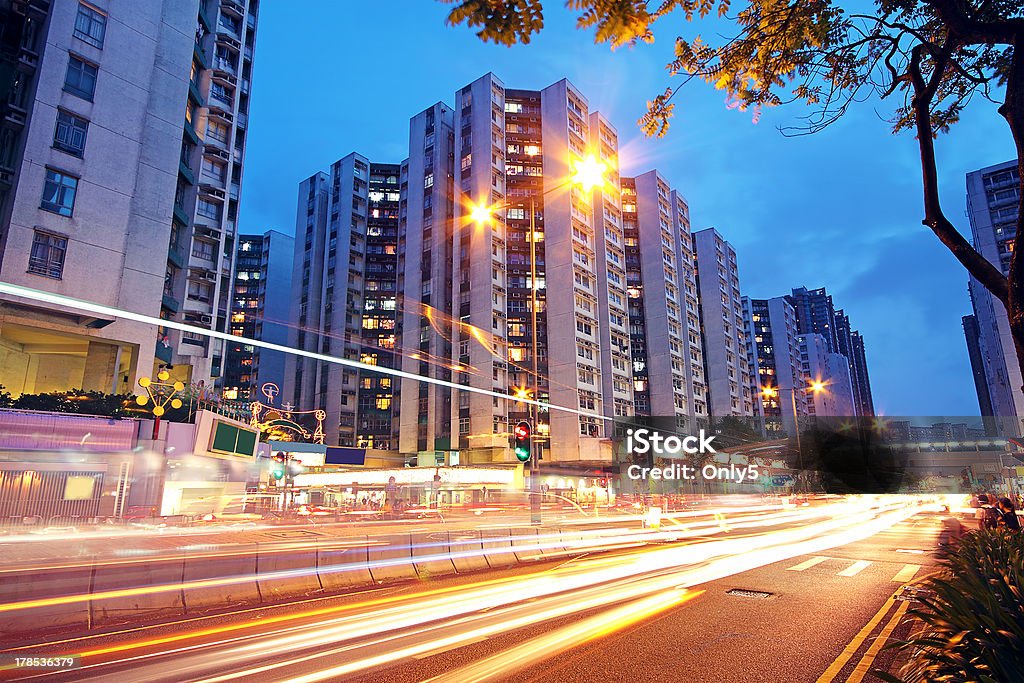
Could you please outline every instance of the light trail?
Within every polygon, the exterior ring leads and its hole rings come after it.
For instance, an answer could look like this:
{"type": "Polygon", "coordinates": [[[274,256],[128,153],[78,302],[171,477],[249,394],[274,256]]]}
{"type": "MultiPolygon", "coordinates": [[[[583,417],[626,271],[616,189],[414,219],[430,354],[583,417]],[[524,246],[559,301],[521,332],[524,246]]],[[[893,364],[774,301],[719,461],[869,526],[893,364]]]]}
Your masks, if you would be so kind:
{"type": "Polygon", "coordinates": [[[368,364],[353,360],[300,349],[248,337],[238,336],[177,321],[164,319],[127,310],[4,282],[0,282],[0,293],[105,316],[115,317],[160,327],[165,327],[224,341],[247,344],[262,348],[353,368],[431,384],[536,406],[548,409],[606,421],[615,419],[606,416],[552,403],[547,403],[533,399],[512,397],[508,394],[416,374],[392,368],[368,364]]]}
{"type": "MultiPolygon", "coordinates": [[[[825,520],[812,515],[799,526],[680,546],[645,547],[617,557],[586,558],[545,571],[383,598],[266,621],[204,630],[215,641],[186,643],[197,634],[178,634],[81,652],[85,667],[69,673],[76,681],[92,675],[92,680],[157,681],[274,679],[305,683],[333,679],[470,644],[490,637],[591,610],[601,610],[603,630],[594,625],[593,638],[635,622],[627,616],[630,603],[657,611],[655,597],[684,594],[679,591],[755,568],[868,538],[916,514],[921,508],[905,499],[894,497],[890,502],[876,502],[867,507],[852,502],[828,504],[825,520]],[[162,647],[175,641],[185,646],[169,651],[162,647]],[[110,655],[130,655],[111,661],[96,661],[110,655]]],[[[506,651],[508,667],[527,664],[521,652],[506,651]]],[[[536,662],[557,653],[553,647],[536,654],[536,662]]]]}
{"type": "MultiPolygon", "coordinates": [[[[482,548],[483,541],[521,540],[522,536],[507,536],[390,546],[397,549],[408,550],[410,555],[392,559],[338,564],[328,569],[317,567],[281,570],[256,574],[247,573],[238,575],[109,590],[0,603],[0,613],[34,609],[59,605],[155,595],[172,592],[224,587],[262,581],[302,578],[319,574],[371,571],[388,567],[438,561],[499,555],[534,553],[547,559],[562,555],[619,549],[645,543],[670,541],[700,536],[704,530],[721,530],[720,521],[716,519],[703,523],[693,523],[684,531],[625,530],[612,528],[577,532],[582,538],[567,538],[559,532],[538,535],[529,542],[505,547],[482,548]],[[452,546],[481,546],[473,550],[449,550],[429,555],[414,556],[413,549],[452,546]]],[[[735,528],[757,528],[829,516],[828,507],[817,507],[767,514],[758,513],[739,517],[731,524],[735,528]]],[[[361,543],[340,540],[319,545],[314,542],[273,549],[274,554],[297,551],[343,550],[361,547],[380,547],[384,542],[370,540],[361,543]]],[[[182,558],[152,557],[128,558],[90,564],[73,561],[64,565],[51,565],[50,570],[152,563],[162,560],[179,562],[182,558]]],[[[197,554],[190,557],[200,561],[257,555],[259,550],[197,554]]],[[[6,569],[4,573],[17,573],[18,569],[6,569]]],[[[708,511],[706,515],[719,515],[723,513],[708,511]]]]}

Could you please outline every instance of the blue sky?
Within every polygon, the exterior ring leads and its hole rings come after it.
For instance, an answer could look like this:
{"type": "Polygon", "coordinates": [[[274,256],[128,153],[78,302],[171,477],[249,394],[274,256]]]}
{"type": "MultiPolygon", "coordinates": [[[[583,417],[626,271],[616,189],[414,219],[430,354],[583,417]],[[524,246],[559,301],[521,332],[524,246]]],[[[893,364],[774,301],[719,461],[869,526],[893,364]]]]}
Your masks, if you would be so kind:
{"type": "MultiPolygon", "coordinates": [[[[539,89],[566,76],[618,127],[623,175],[657,168],[688,198],[694,230],[713,225],[737,247],[742,291],[754,297],[778,296],[797,286],[827,287],[865,337],[876,409],[887,415],[975,415],[979,412],[961,327],[961,316],[970,311],[965,272],[922,223],[920,169],[914,137],[889,133],[887,103],[865,103],[823,133],[795,138],[782,137],[776,127],[796,124],[800,110],[785,107],[767,111],[755,125],[749,113],[726,109],[723,94],[702,83],[691,83],[680,95],[670,131],[664,139],[645,139],[636,124],[648,100],[671,83],[665,69],[676,33],[694,31],[679,17],[662,20],[655,44],[613,51],[574,28],[574,19],[557,0],[548,0],[547,28],[529,45],[510,48],[481,43],[469,29],[444,25],[448,6],[426,0],[382,2],[304,2],[299,22],[293,3],[262,2],[240,222],[243,233],[273,228],[293,233],[298,182],[354,150],[381,162],[399,162],[406,154],[409,117],[437,101],[453,102],[455,90],[491,70],[509,87],[539,89]]],[[[964,173],[1014,157],[1012,140],[994,105],[979,101],[937,146],[945,213],[967,234],[964,173]]]]}

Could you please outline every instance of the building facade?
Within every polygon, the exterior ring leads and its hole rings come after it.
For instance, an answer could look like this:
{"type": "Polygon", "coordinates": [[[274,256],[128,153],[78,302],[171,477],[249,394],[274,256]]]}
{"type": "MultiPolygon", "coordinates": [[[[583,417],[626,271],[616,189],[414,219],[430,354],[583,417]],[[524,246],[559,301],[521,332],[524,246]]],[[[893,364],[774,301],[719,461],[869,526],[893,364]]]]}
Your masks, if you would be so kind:
{"type": "Polygon", "coordinates": [[[809,389],[807,407],[809,416],[851,416],[856,415],[854,388],[850,375],[850,365],[848,359],[842,354],[829,351],[826,340],[822,335],[814,334],[798,336],[802,372],[809,389]],[[820,390],[814,390],[820,386],[820,390]]]}
{"type": "MultiPolygon", "coordinates": [[[[165,266],[182,146],[181,112],[190,97],[189,73],[194,63],[195,7],[169,1],[125,4],[70,2],[19,2],[24,9],[19,64],[0,128],[0,280],[151,316],[159,316],[165,288],[165,266]]],[[[138,377],[152,374],[158,334],[151,326],[122,319],[83,315],[75,310],[13,298],[0,300],[0,383],[14,394],[83,389],[117,393],[135,391],[138,377]]]]}
{"type": "MultiPolygon", "coordinates": [[[[284,345],[289,343],[291,284],[294,238],[271,229],[262,234],[240,234],[236,258],[230,330],[233,335],[284,345]]],[[[254,399],[277,405],[280,388],[284,386],[286,354],[239,342],[228,342],[222,396],[230,400],[254,399]],[[278,389],[267,387],[273,398],[260,388],[271,383],[278,389]]]]}
{"type": "Polygon", "coordinates": [[[742,302],[748,346],[753,365],[751,394],[757,398],[755,413],[762,420],[766,433],[770,435],[786,434],[792,436],[795,432],[795,426],[809,414],[807,384],[801,360],[796,312],[786,296],[767,299],[754,299],[743,297],[742,302]]]}
{"type": "MultiPolygon", "coordinates": [[[[468,303],[454,297],[454,281],[457,225],[454,220],[454,115],[451,106],[437,103],[411,118],[409,130],[409,159],[403,164],[400,191],[400,250],[404,267],[400,273],[399,335],[401,355],[397,360],[402,371],[450,383],[457,368],[469,365],[469,345],[455,342],[456,330],[463,315],[469,315],[468,303]]],[[[410,464],[439,465],[448,464],[449,453],[458,448],[457,436],[453,441],[453,424],[459,424],[458,412],[463,409],[453,404],[453,390],[449,387],[427,382],[405,382],[400,393],[398,448],[410,464]]]]}
{"type": "MultiPolygon", "coordinates": [[[[972,357],[972,365],[976,378],[983,374],[988,400],[980,402],[983,415],[1009,417],[1006,426],[1018,435],[1024,433],[1019,416],[1024,415],[1024,393],[1021,389],[1022,380],[1005,306],[972,277],[969,286],[976,324],[979,357],[972,357]]],[[[985,168],[967,174],[967,205],[974,248],[1004,274],[1008,273],[1013,241],[1016,235],[1018,216],[1019,174],[1017,160],[985,168]]]]}
{"type": "Polygon", "coordinates": [[[705,362],[709,394],[709,411],[715,418],[729,416],[748,417],[753,415],[752,378],[745,339],[742,300],[739,284],[739,274],[735,250],[713,227],[693,233],[693,241],[696,254],[697,278],[705,353],[705,362]]]}
{"type": "Polygon", "coordinates": [[[819,334],[824,338],[830,352],[843,354],[847,359],[854,392],[854,407],[857,415],[870,416],[875,415],[863,337],[857,330],[853,329],[848,315],[841,309],[836,309],[831,295],[823,288],[810,290],[805,287],[793,289],[789,299],[797,314],[799,334],[819,334]]]}
{"type": "Polygon", "coordinates": [[[409,459],[433,461],[456,449],[463,464],[510,462],[509,425],[525,418],[532,421],[546,461],[602,464],[611,460],[611,422],[603,418],[630,411],[632,402],[625,255],[617,167],[617,135],[610,123],[589,109],[585,96],[564,79],[541,90],[509,89],[491,73],[456,91],[454,110],[438,105],[412,119],[406,201],[405,315],[401,326],[406,369],[418,369],[477,390],[472,392],[403,382],[400,446],[409,459]],[[587,157],[609,169],[602,188],[584,188],[572,181],[575,167],[587,157]],[[517,397],[577,408],[578,413],[534,408],[517,397]],[[451,182],[450,193],[439,192],[441,182],[451,182]],[[443,157],[443,144],[451,144],[451,157],[443,157]]]}
{"type": "Polygon", "coordinates": [[[656,170],[623,181],[623,210],[626,244],[628,290],[636,414],[660,417],[675,416],[681,431],[697,430],[707,425],[708,413],[703,341],[700,323],[695,260],[687,203],[656,170]]]}
{"type": "MultiPolygon", "coordinates": [[[[400,222],[399,218],[401,165],[376,163],[354,152],[331,165],[330,173],[317,173],[300,184],[292,268],[289,346],[299,349],[343,358],[374,366],[395,368],[398,306],[400,222]]],[[[324,432],[328,444],[383,449],[394,449],[393,408],[397,387],[394,377],[301,356],[289,355],[285,362],[283,394],[298,411],[322,409],[326,412],[324,432]]]]}
{"type": "MultiPolygon", "coordinates": [[[[187,88],[175,105],[180,113],[173,119],[182,123],[172,211],[167,218],[170,234],[166,258],[160,316],[223,332],[228,330],[232,297],[234,260],[238,245],[237,217],[241,191],[259,0],[201,0],[185,35],[195,39],[186,47],[190,57],[182,72],[187,88]]],[[[164,328],[159,331],[158,361],[166,365],[177,380],[221,385],[225,343],[199,333],[183,332],[164,328]]]]}

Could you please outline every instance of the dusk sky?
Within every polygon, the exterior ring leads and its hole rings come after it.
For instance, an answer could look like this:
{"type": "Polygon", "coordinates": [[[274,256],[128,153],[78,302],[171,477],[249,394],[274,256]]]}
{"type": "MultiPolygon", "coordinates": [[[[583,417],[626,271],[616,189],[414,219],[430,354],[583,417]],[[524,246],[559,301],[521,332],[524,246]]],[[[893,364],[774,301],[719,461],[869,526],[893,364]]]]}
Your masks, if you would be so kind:
{"type": "MultiPolygon", "coordinates": [[[[961,326],[961,316],[970,312],[965,271],[924,225],[916,140],[909,134],[893,136],[887,123],[891,103],[864,102],[833,127],[816,135],[787,139],[776,127],[797,124],[801,109],[785,107],[767,111],[755,125],[750,113],[726,109],[724,94],[701,82],[691,83],[676,99],[676,115],[666,138],[646,140],[635,122],[645,112],[645,103],[671,83],[665,69],[676,33],[694,34],[680,14],[661,21],[654,44],[613,52],[605,45],[594,45],[592,33],[574,30],[574,18],[558,0],[547,0],[547,28],[529,45],[509,48],[483,43],[467,28],[445,26],[448,6],[425,0],[387,2],[307,2],[299,15],[293,3],[263,2],[261,8],[240,225],[240,232],[294,231],[297,184],[354,150],[378,162],[400,162],[407,154],[409,117],[437,101],[454,103],[454,91],[491,70],[509,87],[539,89],[566,77],[619,129],[622,175],[634,175],[656,167],[688,199],[694,230],[714,225],[737,249],[743,293],[757,298],[784,295],[794,286],[826,287],[864,335],[876,411],[888,415],[977,415],[979,411],[961,326]]],[[[978,100],[955,128],[937,142],[945,213],[967,235],[964,173],[1013,158],[1012,140],[994,105],[978,100]]]]}

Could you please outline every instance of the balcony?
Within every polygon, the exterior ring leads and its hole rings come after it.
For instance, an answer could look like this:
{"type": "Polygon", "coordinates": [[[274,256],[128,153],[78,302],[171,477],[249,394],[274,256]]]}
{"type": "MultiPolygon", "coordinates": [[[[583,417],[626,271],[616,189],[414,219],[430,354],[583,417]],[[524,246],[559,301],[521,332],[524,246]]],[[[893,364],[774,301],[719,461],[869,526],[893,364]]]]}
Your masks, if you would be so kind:
{"type": "Polygon", "coordinates": [[[168,249],[167,260],[178,268],[182,268],[185,263],[184,257],[177,248],[172,247],[168,249]]]}
{"type": "Polygon", "coordinates": [[[173,209],[173,218],[183,225],[188,226],[190,223],[190,218],[181,204],[175,202],[173,209]]]}
{"type": "Polygon", "coordinates": [[[206,9],[204,0],[200,0],[198,12],[198,19],[207,32],[213,32],[213,23],[206,9]]]}
{"type": "Polygon", "coordinates": [[[179,160],[179,173],[185,180],[188,184],[193,185],[195,184],[195,178],[194,173],[190,167],[186,164],[184,160],[179,160]]]}
{"type": "Polygon", "coordinates": [[[162,306],[173,314],[177,312],[180,308],[180,304],[177,299],[172,296],[168,294],[164,294],[162,298],[162,306]]]}

